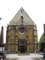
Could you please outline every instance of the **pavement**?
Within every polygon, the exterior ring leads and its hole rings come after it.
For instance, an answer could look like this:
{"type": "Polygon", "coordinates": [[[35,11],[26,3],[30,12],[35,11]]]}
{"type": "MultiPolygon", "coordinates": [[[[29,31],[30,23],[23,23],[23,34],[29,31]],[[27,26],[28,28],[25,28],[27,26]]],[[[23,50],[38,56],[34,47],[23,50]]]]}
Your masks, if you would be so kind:
{"type": "Polygon", "coordinates": [[[19,54],[21,55],[15,54],[8,54],[7,53],[6,58],[13,60],[11,59],[18,60],[43,60],[40,58],[43,58],[43,55],[42,54],[32,53],[28,55],[23,55],[19,54]]]}

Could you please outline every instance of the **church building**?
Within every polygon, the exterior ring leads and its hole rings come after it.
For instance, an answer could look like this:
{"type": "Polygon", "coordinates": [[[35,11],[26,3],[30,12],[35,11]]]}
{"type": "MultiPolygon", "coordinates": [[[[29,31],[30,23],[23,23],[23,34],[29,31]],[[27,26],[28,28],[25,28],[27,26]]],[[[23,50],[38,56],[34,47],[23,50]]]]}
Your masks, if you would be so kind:
{"type": "Polygon", "coordinates": [[[37,42],[38,44],[37,33],[37,28],[35,22],[34,24],[34,20],[33,22],[32,20],[28,15],[23,8],[20,8],[20,9],[17,13],[9,23],[7,27],[6,38],[6,50],[8,54],[22,54],[35,53],[37,51],[38,47],[37,42]]]}

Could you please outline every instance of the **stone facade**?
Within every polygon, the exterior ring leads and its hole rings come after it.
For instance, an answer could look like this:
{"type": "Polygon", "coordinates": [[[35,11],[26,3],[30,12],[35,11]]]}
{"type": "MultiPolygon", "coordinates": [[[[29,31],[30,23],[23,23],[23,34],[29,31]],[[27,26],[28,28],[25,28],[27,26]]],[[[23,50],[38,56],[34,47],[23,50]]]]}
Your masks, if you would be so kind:
{"type": "Polygon", "coordinates": [[[20,54],[18,53],[23,53],[27,54],[28,53],[32,53],[37,52],[38,46],[36,43],[37,43],[37,29],[36,25],[32,20],[27,14],[24,10],[25,9],[21,8],[14,17],[9,23],[9,25],[7,27],[7,32],[6,36],[7,34],[6,41],[6,47],[7,53],[15,53],[20,54]]]}

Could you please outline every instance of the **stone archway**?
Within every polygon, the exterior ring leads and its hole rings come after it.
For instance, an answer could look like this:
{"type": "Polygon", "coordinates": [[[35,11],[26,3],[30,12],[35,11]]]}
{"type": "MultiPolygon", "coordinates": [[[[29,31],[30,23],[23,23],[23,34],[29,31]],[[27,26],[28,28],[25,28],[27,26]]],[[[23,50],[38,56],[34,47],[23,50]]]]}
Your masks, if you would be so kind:
{"type": "Polygon", "coordinates": [[[18,42],[18,51],[21,53],[23,53],[27,52],[27,40],[23,39],[20,39],[18,42]]]}

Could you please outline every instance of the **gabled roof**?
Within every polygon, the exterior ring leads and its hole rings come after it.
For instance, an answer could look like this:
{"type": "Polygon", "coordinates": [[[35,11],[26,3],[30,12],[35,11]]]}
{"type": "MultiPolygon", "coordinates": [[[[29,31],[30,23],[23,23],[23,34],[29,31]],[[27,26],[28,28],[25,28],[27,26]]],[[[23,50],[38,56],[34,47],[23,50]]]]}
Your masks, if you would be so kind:
{"type": "Polygon", "coordinates": [[[26,25],[35,25],[34,21],[32,21],[32,20],[25,11],[22,7],[21,7],[19,11],[17,13],[9,23],[9,25],[20,25],[21,23],[21,16],[23,16],[23,24],[26,25]]]}

